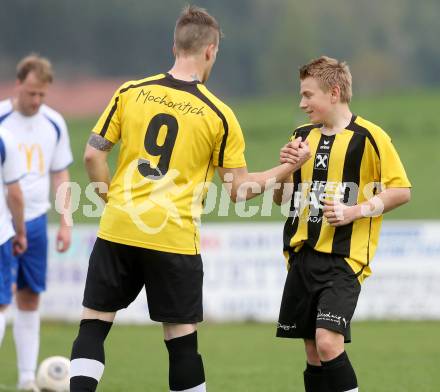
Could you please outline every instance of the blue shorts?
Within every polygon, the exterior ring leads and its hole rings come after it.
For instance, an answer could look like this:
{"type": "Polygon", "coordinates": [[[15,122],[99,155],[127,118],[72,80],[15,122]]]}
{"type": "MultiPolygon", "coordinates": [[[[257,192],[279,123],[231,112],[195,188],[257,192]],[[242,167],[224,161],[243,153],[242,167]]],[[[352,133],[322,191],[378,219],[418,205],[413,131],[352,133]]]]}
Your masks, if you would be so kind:
{"type": "Polygon", "coordinates": [[[48,245],[47,230],[47,214],[41,216],[26,222],[26,226],[28,247],[25,253],[15,258],[15,264],[13,270],[13,281],[17,283],[17,289],[29,288],[35,293],[40,293],[46,289],[47,254],[48,245]]]}
{"type": "Polygon", "coordinates": [[[12,239],[10,239],[4,243],[0,247],[0,305],[7,305],[11,303],[12,297],[12,276],[11,276],[13,261],[14,258],[12,252],[12,239]]]}

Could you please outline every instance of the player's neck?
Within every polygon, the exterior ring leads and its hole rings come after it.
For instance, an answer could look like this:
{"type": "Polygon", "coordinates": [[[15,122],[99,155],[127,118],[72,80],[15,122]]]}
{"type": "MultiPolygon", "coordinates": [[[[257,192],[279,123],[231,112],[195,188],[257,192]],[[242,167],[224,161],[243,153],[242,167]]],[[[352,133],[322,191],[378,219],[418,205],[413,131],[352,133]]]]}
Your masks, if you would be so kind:
{"type": "Polygon", "coordinates": [[[330,136],[335,134],[340,133],[350,124],[352,118],[352,114],[348,105],[344,104],[336,108],[331,115],[329,115],[327,119],[323,122],[323,127],[321,128],[321,132],[326,135],[330,136]]]}
{"type": "Polygon", "coordinates": [[[13,110],[17,112],[21,115],[26,118],[30,118],[34,116],[38,111],[35,113],[28,113],[23,107],[23,105],[21,105],[19,99],[16,97],[11,99],[13,110]]]}
{"type": "Polygon", "coordinates": [[[200,65],[196,58],[192,57],[183,57],[176,59],[174,66],[170,69],[169,73],[176,79],[187,81],[202,81],[204,72],[203,70],[203,66],[200,65]]]}

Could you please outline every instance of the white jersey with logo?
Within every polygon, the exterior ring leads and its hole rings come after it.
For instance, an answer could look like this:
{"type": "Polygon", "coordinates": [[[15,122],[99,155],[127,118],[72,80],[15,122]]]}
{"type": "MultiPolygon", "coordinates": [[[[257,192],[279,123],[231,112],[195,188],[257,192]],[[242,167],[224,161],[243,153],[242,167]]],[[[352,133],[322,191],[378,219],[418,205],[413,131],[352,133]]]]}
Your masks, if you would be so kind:
{"type": "Polygon", "coordinates": [[[0,245],[4,243],[14,235],[14,231],[11,218],[6,201],[6,186],[18,181],[25,173],[24,166],[20,157],[16,141],[11,132],[0,126],[0,245]]]}
{"type": "Polygon", "coordinates": [[[25,220],[29,221],[47,212],[50,207],[49,195],[50,187],[50,173],[63,170],[69,166],[73,161],[67,128],[63,117],[57,112],[45,105],[41,106],[38,112],[32,116],[24,116],[13,108],[12,101],[8,99],[0,102],[0,125],[9,130],[17,141],[19,151],[25,167],[25,176],[20,180],[25,202],[25,220]]]}

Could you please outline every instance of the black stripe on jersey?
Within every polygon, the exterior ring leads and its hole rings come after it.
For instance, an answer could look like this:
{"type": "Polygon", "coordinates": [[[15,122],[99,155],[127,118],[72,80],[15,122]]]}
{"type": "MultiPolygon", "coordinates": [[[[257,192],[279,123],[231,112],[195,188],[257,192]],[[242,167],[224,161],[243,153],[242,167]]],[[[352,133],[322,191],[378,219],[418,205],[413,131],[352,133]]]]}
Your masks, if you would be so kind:
{"type": "MultiPolygon", "coordinates": [[[[197,81],[184,81],[173,78],[171,74],[165,74],[163,78],[152,80],[130,85],[120,90],[119,93],[121,94],[132,88],[136,88],[151,85],[158,85],[175,89],[187,92],[197,97],[212,109],[216,113],[223,123],[224,133],[219,154],[219,167],[223,166],[224,155],[228,134],[228,124],[226,118],[213,102],[208,99],[196,86],[201,82],[197,81]]],[[[117,108],[117,105],[119,97],[117,97],[113,106],[100,133],[103,137],[107,131],[109,125],[112,117],[117,108]]]]}
{"type": "MultiPolygon", "coordinates": [[[[295,216],[295,211],[294,202],[295,194],[298,190],[299,185],[301,182],[301,168],[293,174],[293,190],[289,213],[289,216],[284,226],[283,235],[283,250],[290,250],[290,242],[297,230],[299,222],[299,216],[295,216]]],[[[322,126],[320,125],[310,125],[302,127],[296,129],[293,136],[295,138],[301,136],[303,141],[305,140],[311,131],[313,129],[322,126]]]]}
{"type": "MultiPolygon", "coordinates": [[[[108,127],[113,116],[117,108],[119,97],[116,97],[115,100],[114,104],[111,109],[107,117],[103,127],[100,133],[100,136],[104,137],[108,129],[108,127]]],[[[129,90],[129,89],[141,87],[153,84],[161,84],[160,82],[165,79],[165,74],[163,79],[151,80],[143,82],[136,84],[132,84],[126,87],[119,90],[119,94],[121,94],[129,90]]]]}
{"type": "MultiPolygon", "coordinates": [[[[346,128],[354,132],[348,145],[345,157],[343,173],[341,181],[343,183],[355,183],[359,188],[360,178],[361,163],[365,148],[366,139],[370,133],[366,129],[353,122],[346,128]]],[[[350,255],[350,247],[353,228],[353,223],[348,224],[348,225],[337,227],[333,238],[332,253],[338,254],[347,257],[350,255]]],[[[350,195],[349,199],[354,201],[356,204],[358,194],[350,195]]],[[[348,201],[344,197],[344,202],[348,201]]],[[[351,188],[350,192],[354,192],[351,188]]]]}
{"type": "MultiPolygon", "coordinates": [[[[314,168],[312,178],[312,183],[310,186],[313,188],[317,187],[317,190],[310,190],[309,195],[315,194],[314,201],[320,203],[320,197],[325,191],[325,187],[327,180],[331,149],[335,139],[335,135],[329,136],[322,134],[320,138],[314,159],[314,168]]],[[[311,200],[309,206],[308,229],[308,238],[306,242],[310,247],[314,248],[319,238],[322,225],[323,213],[323,209],[314,207],[311,200]]]]}
{"type": "Polygon", "coordinates": [[[373,137],[369,131],[364,128],[367,133],[367,135],[366,135],[368,138],[373,147],[374,148],[378,158],[380,159],[380,156],[378,148],[376,143],[373,137]]]}
{"type": "Polygon", "coordinates": [[[116,97],[115,100],[114,104],[111,109],[107,117],[102,129],[100,133],[100,136],[104,137],[107,131],[111,120],[117,108],[118,100],[119,102],[119,97],[116,97]]]}
{"type": "MultiPolygon", "coordinates": [[[[209,169],[211,165],[212,159],[213,161],[213,157],[212,154],[208,164],[206,171],[204,180],[203,187],[205,187],[207,178],[209,171],[209,169]]],[[[202,201],[202,205],[203,207],[205,206],[205,202],[206,198],[205,197],[202,201]]]]}
{"type": "Polygon", "coordinates": [[[324,125],[322,124],[308,124],[299,127],[295,129],[294,134],[295,137],[303,136],[302,135],[303,132],[306,138],[307,137],[311,130],[315,129],[316,128],[320,128],[324,125]]]}
{"type": "Polygon", "coordinates": [[[355,123],[357,116],[353,114],[352,117],[351,121],[349,125],[346,129],[352,130],[353,132],[357,132],[362,134],[367,137],[375,150],[376,154],[380,160],[380,156],[378,148],[373,136],[372,135],[368,130],[368,129],[359,125],[355,123]]]}

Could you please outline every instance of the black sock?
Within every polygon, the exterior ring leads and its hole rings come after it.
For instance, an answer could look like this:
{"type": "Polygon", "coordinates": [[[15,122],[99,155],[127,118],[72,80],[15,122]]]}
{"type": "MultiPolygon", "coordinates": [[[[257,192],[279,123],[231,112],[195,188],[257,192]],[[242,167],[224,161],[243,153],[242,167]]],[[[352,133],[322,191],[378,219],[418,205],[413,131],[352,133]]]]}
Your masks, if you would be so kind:
{"type": "Polygon", "coordinates": [[[180,391],[192,388],[202,384],[205,382],[205,377],[202,359],[197,350],[197,330],[193,333],[177,338],[172,339],[165,342],[167,348],[169,353],[169,386],[171,391],[180,391]]]}
{"type": "Polygon", "coordinates": [[[326,392],[327,390],[325,377],[322,366],[317,366],[307,363],[307,366],[304,372],[304,384],[306,392],[326,392]]]}
{"type": "Polygon", "coordinates": [[[86,392],[95,391],[103,370],[105,362],[104,347],[104,342],[110,330],[112,323],[96,319],[85,319],[81,321],[78,335],[73,344],[71,356],[71,367],[70,392],[86,392]],[[92,362],[89,360],[97,361],[100,363],[92,362]]]}
{"type": "Polygon", "coordinates": [[[320,361],[322,362],[324,374],[328,383],[329,389],[330,392],[342,392],[349,391],[358,387],[356,375],[347,355],[345,351],[337,357],[329,361],[320,361]]]}

